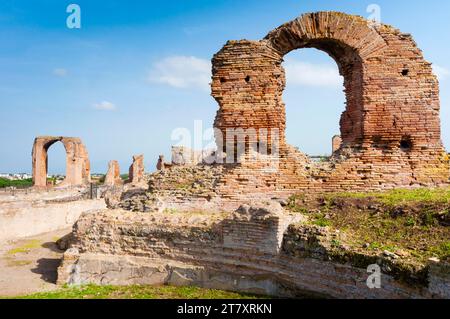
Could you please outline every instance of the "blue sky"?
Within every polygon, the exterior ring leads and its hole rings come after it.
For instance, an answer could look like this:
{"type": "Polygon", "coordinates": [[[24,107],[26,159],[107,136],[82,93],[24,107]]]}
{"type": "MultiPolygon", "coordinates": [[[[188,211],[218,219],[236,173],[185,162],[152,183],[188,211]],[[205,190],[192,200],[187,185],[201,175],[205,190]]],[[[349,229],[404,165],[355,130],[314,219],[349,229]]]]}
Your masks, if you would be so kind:
{"type": "MultiPolygon", "coordinates": [[[[442,130],[444,145],[450,150],[450,66],[448,58],[450,50],[449,20],[450,2],[437,0],[421,1],[360,1],[286,0],[282,1],[246,0],[151,1],[97,0],[42,0],[38,1],[18,0],[2,0],[0,7],[0,114],[2,132],[0,136],[0,172],[31,172],[31,149],[34,137],[40,135],[80,136],[88,148],[93,172],[105,172],[109,159],[119,160],[122,171],[127,171],[132,155],[144,153],[148,171],[153,170],[159,153],[169,157],[172,131],[179,127],[194,129],[194,120],[202,120],[206,128],[211,126],[218,107],[208,90],[209,60],[230,39],[260,39],[274,28],[306,12],[332,10],[367,16],[366,7],[373,2],[381,7],[381,21],[412,34],[428,60],[434,64],[440,77],[442,130]],[[81,29],[68,29],[66,8],[71,2],[81,6],[81,29]]],[[[333,60],[324,53],[311,49],[292,51],[286,58],[288,84],[284,96],[287,107],[288,142],[311,154],[329,154],[331,135],[339,133],[338,121],[344,106],[342,80],[337,74],[337,67],[333,60]]],[[[62,173],[65,167],[63,147],[51,147],[49,160],[51,173],[62,173]]]]}

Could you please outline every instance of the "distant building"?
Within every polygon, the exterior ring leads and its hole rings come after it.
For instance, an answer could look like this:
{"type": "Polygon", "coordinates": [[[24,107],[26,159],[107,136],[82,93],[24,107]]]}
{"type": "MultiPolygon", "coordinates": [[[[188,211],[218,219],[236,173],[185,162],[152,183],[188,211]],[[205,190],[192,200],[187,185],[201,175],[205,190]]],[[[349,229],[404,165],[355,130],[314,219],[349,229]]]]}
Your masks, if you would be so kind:
{"type": "Polygon", "coordinates": [[[4,178],[10,180],[21,180],[30,179],[33,177],[29,174],[25,173],[0,173],[0,178],[4,178]]]}

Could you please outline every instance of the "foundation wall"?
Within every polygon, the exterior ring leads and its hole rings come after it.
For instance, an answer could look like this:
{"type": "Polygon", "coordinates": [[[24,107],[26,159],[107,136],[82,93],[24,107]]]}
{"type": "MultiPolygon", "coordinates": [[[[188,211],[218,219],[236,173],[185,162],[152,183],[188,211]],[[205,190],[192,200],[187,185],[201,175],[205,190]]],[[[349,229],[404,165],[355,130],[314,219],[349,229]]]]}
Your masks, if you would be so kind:
{"type": "Polygon", "coordinates": [[[32,200],[22,199],[16,198],[11,201],[9,200],[0,201],[0,241],[14,240],[71,227],[75,223],[82,213],[91,210],[95,210],[107,208],[103,199],[93,200],[87,200],[79,198],[78,195],[71,194],[66,196],[60,196],[52,198],[50,196],[45,199],[44,195],[42,199],[32,200]]]}
{"type": "Polygon", "coordinates": [[[71,249],[67,251],[58,273],[58,284],[83,284],[89,283],[122,285],[137,284],[153,284],[192,285],[212,288],[289,297],[314,296],[337,298],[450,298],[449,273],[438,266],[439,272],[430,269],[429,275],[433,283],[429,286],[425,284],[407,284],[382,271],[381,289],[371,289],[365,284],[368,277],[366,266],[356,267],[348,264],[327,260],[325,247],[315,250],[308,250],[308,240],[304,241],[292,231],[296,228],[285,229],[284,222],[271,217],[263,220],[228,217],[218,214],[208,217],[200,215],[178,214],[138,214],[121,211],[111,211],[83,215],[74,229],[75,241],[71,249]],[[280,232],[280,226],[284,229],[283,244],[281,248],[275,239],[280,232]],[[292,242],[297,242],[296,251],[287,248],[292,246],[292,242]],[[229,233],[233,233],[231,245],[229,233]]]}

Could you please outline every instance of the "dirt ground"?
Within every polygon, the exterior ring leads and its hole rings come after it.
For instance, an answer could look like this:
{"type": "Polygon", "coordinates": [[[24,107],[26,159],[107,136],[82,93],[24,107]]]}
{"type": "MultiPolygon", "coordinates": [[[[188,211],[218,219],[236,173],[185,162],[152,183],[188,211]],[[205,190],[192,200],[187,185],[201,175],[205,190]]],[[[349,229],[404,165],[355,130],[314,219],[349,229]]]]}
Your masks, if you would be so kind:
{"type": "Polygon", "coordinates": [[[69,233],[72,229],[66,229],[58,231],[9,242],[0,243],[0,297],[10,297],[35,293],[45,291],[50,291],[56,289],[56,271],[63,253],[56,245],[56,240],[69,233]]]}

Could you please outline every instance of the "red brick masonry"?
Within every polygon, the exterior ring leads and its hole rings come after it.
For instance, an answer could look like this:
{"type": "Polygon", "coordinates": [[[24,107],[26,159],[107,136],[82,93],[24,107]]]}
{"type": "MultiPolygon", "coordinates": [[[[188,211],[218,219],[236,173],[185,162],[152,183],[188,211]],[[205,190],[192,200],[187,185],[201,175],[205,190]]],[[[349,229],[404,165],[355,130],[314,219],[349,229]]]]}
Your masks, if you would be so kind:
{"type": "MultiPolygon", "coordinates": [[[[220,106],[214,124],[222,133],[227,141],[233,141],[235,136],[227,136],[227,128],[257,129],[269,129],[269,146],[271,132],[279,131],[279,153],[253,160],[247,156],[242,163],[231,166],[218,185],[224,197],[238,197],[243,194],[286,194],[295,191],[377,190],[402,187],[437,186],[449,183],[449,160],[441,141],[439,110],[439,85],[430,63],[424,60],[423,54],[409,34],[405,34],[388,25],[376,25],[360,17],[336,12],[319,12],[304,15],[270,32],[262,41],[229,41],[213,58],[212,94],[220,106]],[[342,144],[328,163],[314,163],[306,156],[287,144],[285,140],[285,106],[282,99],[282,94],[285,87],[285,72],[282,65],[284,55],[293,50],[312,47],[328,53],[336,62],[343,77],[347,104],[340,121],[342,144]]],[[[254,136],[260,142],[264,141],[258,136],[254,136]]]]}

